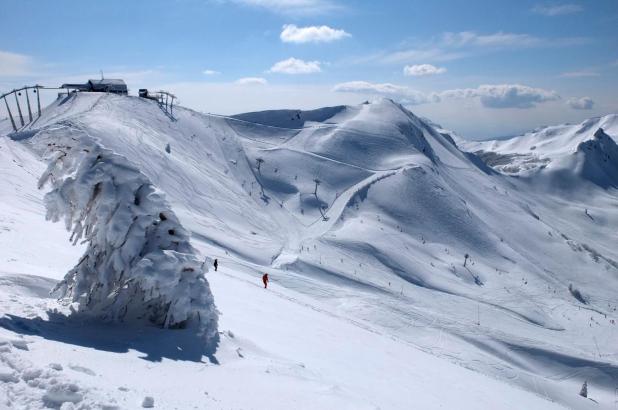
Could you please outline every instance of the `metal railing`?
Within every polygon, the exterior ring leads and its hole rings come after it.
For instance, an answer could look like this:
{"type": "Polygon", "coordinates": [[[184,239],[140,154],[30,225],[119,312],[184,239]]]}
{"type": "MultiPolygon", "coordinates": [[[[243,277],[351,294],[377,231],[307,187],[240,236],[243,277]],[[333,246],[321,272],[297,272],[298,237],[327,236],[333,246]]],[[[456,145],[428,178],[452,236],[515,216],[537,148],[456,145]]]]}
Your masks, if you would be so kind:
{"type": "Polygon", "coordinates": [[[40,90],[46,88],[40,85],[36,85],[32,86],[25,86],[21,88],[13,90],[0,96],[0,99],[3,99],[14,131],[18,130],[17,124],[6,97],[14,96],[19,122],[21,124],[20,128],[24,127],[25,125],[33,122],[35,118],[33,116],[29,93],[30,89],[36,96],[37,107],[36,118],[40,118],[41,114],[40,90]],[[20,98],[23,94],[25,95],[28,117],[28,122],[25,122],[20,103],[20,98]]]}
{"type": "Polygon", "coordinates": [[[160,106],[163,111],[173,119],[173,112],[174,100],[177,100],[177,97],[173,94],[169,92],[163,90],[159,90],[154,93],[158,100],[160,106]]]}

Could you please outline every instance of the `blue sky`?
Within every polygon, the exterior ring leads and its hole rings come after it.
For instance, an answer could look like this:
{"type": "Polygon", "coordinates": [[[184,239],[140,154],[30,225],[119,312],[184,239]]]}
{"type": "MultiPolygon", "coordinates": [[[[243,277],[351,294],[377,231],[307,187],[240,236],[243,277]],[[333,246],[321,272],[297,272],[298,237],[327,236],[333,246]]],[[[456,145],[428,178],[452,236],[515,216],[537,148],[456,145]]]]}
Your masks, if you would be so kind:
{"type": "Polygon", "coordinates": [[[164,88],[177,94],[182,104],[199,110],[227,114],[253,110],[279,108],[315,108],[326,105],[353,104],[382,95],[405,103],[411,110],[473,139],[515,134],[540,125],[567,122],[618,111],[618,4],[617,0],[563,1],[411,1],[277,0],[147,0],[67,1],[0,0],[0,91],[26,84],[56,85],[64,81],[77,81],[98,75],[100,69],[109,77],[124,77],[134,93],[139,87],[164,88]]]}

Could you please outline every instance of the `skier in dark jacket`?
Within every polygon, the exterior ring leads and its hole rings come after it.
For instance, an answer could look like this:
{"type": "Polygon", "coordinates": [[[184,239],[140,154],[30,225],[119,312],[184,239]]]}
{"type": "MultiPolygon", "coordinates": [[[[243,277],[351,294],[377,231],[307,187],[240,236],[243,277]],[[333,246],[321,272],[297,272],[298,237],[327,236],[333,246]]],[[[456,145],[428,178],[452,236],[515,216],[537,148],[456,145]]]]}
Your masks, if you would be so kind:
{"type": "Polygon", "coordinates": [[[218,259],[215,259],[214,262],[214,267],[215,273],[218,269],[218,259]]]}
{"type": "Polygon", "coordinates": [[[262,280],[264,284],[264,288],[266,289],[269,281],[269,278],[267,273],[264,273],[262,277],[262,280]]]}

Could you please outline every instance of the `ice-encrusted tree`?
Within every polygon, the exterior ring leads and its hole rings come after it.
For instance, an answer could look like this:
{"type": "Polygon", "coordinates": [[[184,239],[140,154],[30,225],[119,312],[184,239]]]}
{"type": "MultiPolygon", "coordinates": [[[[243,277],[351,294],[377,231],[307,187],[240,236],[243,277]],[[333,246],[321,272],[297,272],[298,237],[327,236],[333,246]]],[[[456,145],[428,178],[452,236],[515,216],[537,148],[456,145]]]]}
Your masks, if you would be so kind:
{"type": "Polygon", "coordinates": [[[45,141],[45,155],[50,163],[39,181],[40,187],[49,182],[51,189],[45,196],[47,218],[55,222],[63,218],[74,244],[80,241],[87,243],[87,249],[77,264],[56,287],[63,299],[76,304],[76,311],[111,321],[144,320],[163,327],[195,327],[209,343],[216,341],[218,315],[208,283],[204,276],[206,269],[189,241],[189,234],[182,226],[162,194],[152,184],[149,179],[124,157],[103,148],[86,135],[62,138],[56,133],[45,141]]]}

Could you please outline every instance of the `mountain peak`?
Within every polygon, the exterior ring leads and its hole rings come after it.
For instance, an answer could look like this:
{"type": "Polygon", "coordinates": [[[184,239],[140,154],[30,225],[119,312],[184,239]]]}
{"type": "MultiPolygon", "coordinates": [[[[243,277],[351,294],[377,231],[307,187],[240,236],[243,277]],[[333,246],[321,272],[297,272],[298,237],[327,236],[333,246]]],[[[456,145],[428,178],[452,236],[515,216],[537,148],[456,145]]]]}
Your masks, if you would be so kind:
{"type": "Polygon", "coordinates": [[[601,139],[610,138],[604,131],[600,126],[594,134],[594,137],[597,139],[601,139]]]}

